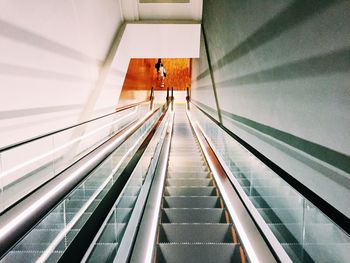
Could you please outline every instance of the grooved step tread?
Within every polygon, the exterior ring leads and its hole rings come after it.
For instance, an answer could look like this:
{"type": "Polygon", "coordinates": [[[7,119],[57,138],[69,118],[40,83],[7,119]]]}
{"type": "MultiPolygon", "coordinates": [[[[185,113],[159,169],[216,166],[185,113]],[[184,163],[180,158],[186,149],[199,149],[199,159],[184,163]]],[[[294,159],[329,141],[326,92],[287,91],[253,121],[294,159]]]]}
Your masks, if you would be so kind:
{"type": "Polygon", "coordinates": [[[163,208],[220,208],[221,206],[220,202],[219,197],[215,196],[207,196],[201,197],[203,196],[192,197],[194,196],[188,197],[174,197],[168,196],[170,197],[164,197],[163,200],[163,208]]]}
{"type": "Polygon", "coordinates": [[[183,243],[181,242],[190,243],[233,243],[232,226],[231,224],[185,224],[161,224],[159,238],[159,243],[183,243]]]}
{"type": "Polygon", "coordinates": [[[217,195],[215,187],[178,187],[166,186],[164,192],[164,196],[215,196],[217,195]]]}
{"type": "Polygon", "coordinates": [[[240,245],[227,243],[221,244],[210,244],[212,243],[204,244],[166,244],[162,243],[162,244],[157,245],[157,253],[156,262],[159,263],[199,263],[197,262],[206,263],[218,263],[237,262],[241,262],[240,253],[240,245]]]}
{"type": "Polygon", "coordinates": [[[188,186],[213,186],[213,183],[211,179],[189,179],[191,178],[183,179],[177,179],[171,178],[166,180],[166,186],[188,186]]]}
{"type": "Polygon", "coordinates": [[[162,208],[161,223],[226,223],[225,210],[221,208],[198,208],[194,209],[190,208],[162,208]]]}

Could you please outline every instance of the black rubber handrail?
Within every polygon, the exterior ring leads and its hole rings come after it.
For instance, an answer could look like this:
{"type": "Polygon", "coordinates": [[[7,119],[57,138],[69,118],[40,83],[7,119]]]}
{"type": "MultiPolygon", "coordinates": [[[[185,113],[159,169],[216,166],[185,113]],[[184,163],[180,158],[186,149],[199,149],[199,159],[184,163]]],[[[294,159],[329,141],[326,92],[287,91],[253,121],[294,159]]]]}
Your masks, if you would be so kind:
{"type": "Polygon", "coordinates": [[[244,147],[267,166],[283,179],[305,198],[318,208],[321,211],[331,220],[337,225],[341,228],[350,236],[350,219],[345,215],[329,203],[306,186],[296,179],[290,174],[276,164],[256,149],[234,133],[227,128],[221,123],[216,120],[195,103],[191,101],[194,106],[203,113],[212,121],[216,124],[229,135],[244,147]]]}
{"type": "Polygon", "coordinates": [[[146,100],[140,102],[124,106],[117,108],[114,112],[103,115],[86,121],[82,122],[63,128],[47,133],[27,139],[23,141],[8,145],[4,147],[0,148],[0,152],[3,152],[20,146],[40,139],[59,133],[79,126],[110,116],[117,113],[134,107],[149,101],[150,100],[146,100]]]}

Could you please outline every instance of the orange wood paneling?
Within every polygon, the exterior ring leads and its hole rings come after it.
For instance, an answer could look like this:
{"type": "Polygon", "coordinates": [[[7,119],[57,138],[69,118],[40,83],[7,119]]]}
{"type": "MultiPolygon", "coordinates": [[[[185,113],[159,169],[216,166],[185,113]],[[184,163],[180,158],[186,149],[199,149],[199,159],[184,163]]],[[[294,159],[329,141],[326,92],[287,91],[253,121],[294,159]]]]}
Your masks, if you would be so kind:
{"type": "Polygon", "coordinates": [[[174,90],[184,90],[191,87],[191,59],[178,59],[169,58],[163,59],[161,61],[165,67],[167,76],[164,80],[164,87],[161,87],[161,81],[157,79],[157,74],[156,70],[155,65],[158,59],[131,59],[129,65],[126,77],[123,86],[123,90],[150,90],[151,86],[156,90],[163,90],[167,88],[174,88],[174,90]]]}

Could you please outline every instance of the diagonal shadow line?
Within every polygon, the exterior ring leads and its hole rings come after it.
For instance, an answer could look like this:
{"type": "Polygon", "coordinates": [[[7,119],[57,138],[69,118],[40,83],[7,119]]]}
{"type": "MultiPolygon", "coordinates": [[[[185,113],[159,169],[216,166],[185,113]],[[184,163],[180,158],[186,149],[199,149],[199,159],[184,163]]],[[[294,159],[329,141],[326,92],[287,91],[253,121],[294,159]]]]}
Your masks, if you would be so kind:
{"type": "Polygon", "coordinates": [[[23,117],[29,116],[36,115],[51,113],[64,111],[77,110],[81,109],[83,105],[81,104],[73,104],[69,105],[54,106],[46,107],[28,108],[24,109],[12,110],[4,111],[0,111],[0,120],[3,119],[9,119],[23,117]]]}
{"type": "Polygon", "coordinates": [[[62,56],[89,64],[97,65],[101,66],[103,62],[97,59],[90,57],[83,53],[71,48],[37,34],[15,25],[0,19],[0,36],[2,36],[22,43],[26,43],[28,45],[43,49],[50,52],[58,54],[62,56]]]}
{"type": "MultiPolygon", "coordinates": [[[[267,42],[277,37],[286,31],[296,26],[322,10],[331,6],[345,0],[295,0],[281,12],[271,19],[240,44],[217,61],[212,67],[214,71],[221,68],[227,64],[247,54],[267,42]]],[[[196,80],[202,79],[210,73],[208,69],[197,76],[196,80]]],[[[206,27],[204,23],[202,27],[206,27]]]]}
{"type": "Polygon", "coordinates": [[[23,76],[27,77],[43,79],[56,80],[70,82],[82,82],[90,84],[94,83],[93,82],[93,80],[84,77],[71,74],[56,72],[42,69],[32,68],[24,66],[14,65],[4,63],[0,63],[0,73],[2,74],[18,76],[24,77],[23,76]]]}
{"type": "MultiPolygon", "coordinates": [[[[229,87],[241,85],[264,83],[269,82],[310,77],[312,77],[329,74],[350,72],[350,47],[348,47],[337,51],[293,62],[271,68],[258,72],[256,72],[239,77],[220,82],[216,84],[219,87],[229,87]]],[[[206,89],[210,87],[209,85],[204,85],[197,88],[198,89],[206,89]]]]}

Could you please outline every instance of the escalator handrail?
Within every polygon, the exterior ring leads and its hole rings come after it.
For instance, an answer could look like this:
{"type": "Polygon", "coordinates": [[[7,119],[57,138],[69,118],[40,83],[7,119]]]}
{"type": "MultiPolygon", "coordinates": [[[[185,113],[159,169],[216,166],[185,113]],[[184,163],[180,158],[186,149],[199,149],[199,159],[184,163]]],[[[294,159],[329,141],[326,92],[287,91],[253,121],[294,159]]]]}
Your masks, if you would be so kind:
{"type": "Polygon", "coordinates": [[[244,140],[224,126],[223,124],[218,121],[210,115],[198,105],[192,101],[190,101],[193,105],[207,117],[222,129],[226,133],[235,140],[262,162],[273,171],[306,199],[309,201],[337,225],[341,228],[350,236],[350,219],[345,215],[321,197],[299,181],[279,166],[256,149],[244,140]]]}
{"type": "Polygon", "coordinates": [[[72,125],[53,131],[30,138],[25,140],[1,147],[0,148],[0,153],[3,152],[19,147],[19,146],[27,144],[31,142],[39,140],[46,137],[52,136],[52,135],[60,133],[64,131],[72,129],[85,124],[93,122],[97,120],[105,118],[125,110],[138,106],[147,102],[149,102],[149,100],[145,100],[143,101],[116,108],[115,111],[101,116],[85,121],[72,125]]]}

